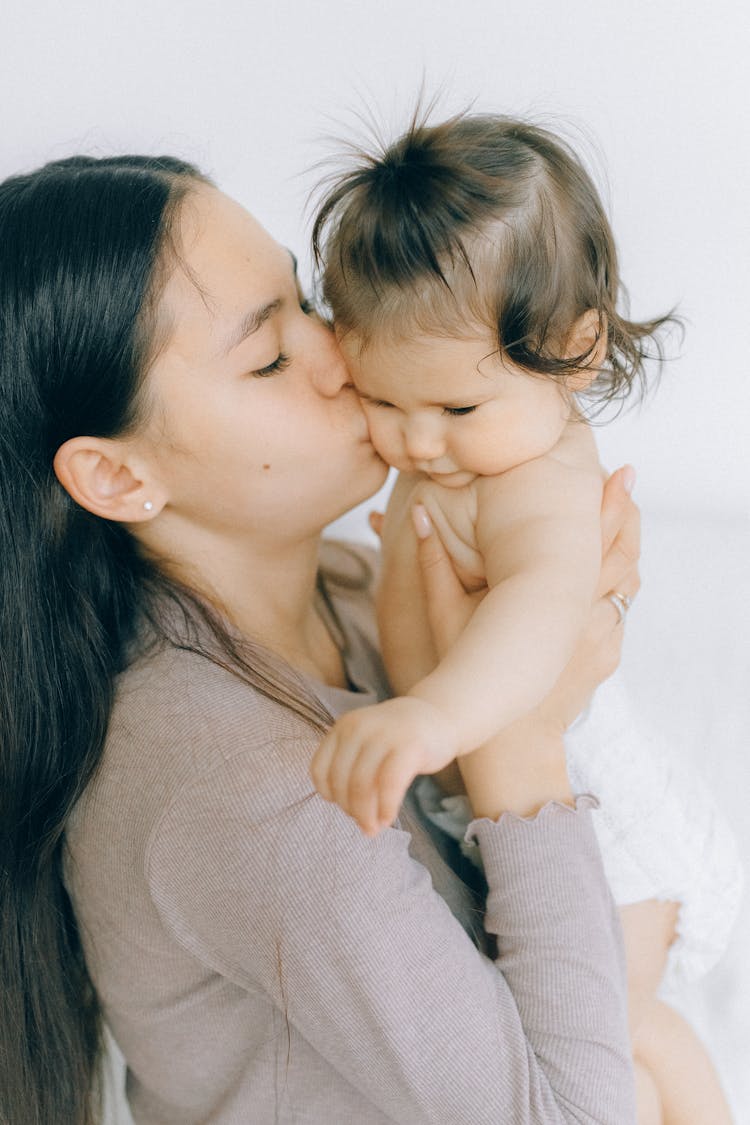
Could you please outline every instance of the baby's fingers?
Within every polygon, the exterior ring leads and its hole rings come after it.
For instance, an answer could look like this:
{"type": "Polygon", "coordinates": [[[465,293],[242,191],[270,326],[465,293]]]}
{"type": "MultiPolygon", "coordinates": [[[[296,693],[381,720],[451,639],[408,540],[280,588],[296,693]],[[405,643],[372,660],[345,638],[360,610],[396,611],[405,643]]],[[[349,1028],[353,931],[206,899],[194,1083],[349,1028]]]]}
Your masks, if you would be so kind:
{"type": "Polygon", "coordinates": [[[336,752],[337,738],[335,731],[331,730],[321,741],[310,763],[310,774],[313,784],[320,795],[329,802],[334,800],[329,780],[329,775],[332,761],[336,752]]]}
{"type": "Polygon", "coordinates": [[[377,780],[379,828],[387,827],[394,821],[398,814],[407,789],[419,771],[418,757],[402,750],[388,754],[381,765],[377,780]]]}
{"type": "Polygon", "coordinates": [[[340,802],[345,809],[357,822],[364,833],[369,836],[377,835],[383,825],[380,811],[381,801],[381,770],[384,757],[387,753],[380,742],[361,748],[351,767],[344,799],[340,802]]]}
{"type": "Polygon", "coordinates": [[[330,802],[338,804],[342,810],[355,819],[366,834],[373,835],[378,829],[377,795],[374,789],[374,779],[379,761],[372,761],[360,749],[358,743],[341,738],[335,727],[322,741],[312,761],[310,771],[313,782],[320,795],[330,802]]]}

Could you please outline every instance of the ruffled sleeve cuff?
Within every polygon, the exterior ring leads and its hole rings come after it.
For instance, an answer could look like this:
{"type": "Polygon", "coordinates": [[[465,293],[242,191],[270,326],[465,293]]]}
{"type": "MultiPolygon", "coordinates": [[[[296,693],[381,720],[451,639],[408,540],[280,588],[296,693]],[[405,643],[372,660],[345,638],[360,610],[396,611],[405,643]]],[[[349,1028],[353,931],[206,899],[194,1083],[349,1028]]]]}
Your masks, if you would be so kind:
{"type": "Polygon", "coordinates": [[[580,794],[574,806],[555,801],[549,802],[532,817],[523,817],[507,812],[494,821],[485,817],[473,819],[466,828],[465,839],[478,843],[489,888],[484,926],[490,934],[520,934],[525,930],[548,929],[567,930],[571,948],[582,938],[587,929],[610,929],[613,906],[590,812],[599,806],[596,798],[588,794],[580,794]]]}
{"type": "Polygon", "coordinates": [[[599,802],[593,794],[583,793],[576,797],[574,806],[556,800],[548,802],[532,816],[523,817],[511,812],[503,812],[497,820],[486,817],[472,819],[466,828],[463,839],[467,843],[476,843],[480,845],[499,830],[511,833],[515,832],[536,831],[537,833],[558,831],[558,822],[564,823],[566,818],[584,816],[588,811],[599,808],[599,802]]]}

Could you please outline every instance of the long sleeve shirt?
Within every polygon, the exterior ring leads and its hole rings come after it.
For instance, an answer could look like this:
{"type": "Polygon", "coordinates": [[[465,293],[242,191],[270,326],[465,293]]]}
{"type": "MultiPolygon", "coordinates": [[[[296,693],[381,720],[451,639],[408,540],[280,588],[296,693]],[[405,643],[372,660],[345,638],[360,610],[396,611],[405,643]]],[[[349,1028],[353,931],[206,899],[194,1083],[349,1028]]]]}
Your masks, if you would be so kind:
{"type": "MultiPolygon", "coordinates": [[[[369,840],[343,812],[314,793],[307,768],[319,736],[301,719],[204,657],[164,645],[132,663],[120,680],[102,763],[72,815],[66,838],[65,876],[104,1013],[127,1062],[127,1095],[136,1125],[515,1125],[569,1122],[626,1125],[635,1121],[621,938],[591,825],[590,798],[579,798],[577,809],[552,803],[534,818],[475,819],[467,832],[480,846],[487,886],[473,886],[458,848],[422,819],[410,794],[394,827],[369,840]]],[[[350,689],[310,684],[333,714],[383,698],[389,690],[377,648],[364,556],[327,543],[325,592],[321,605],[344,658],[350,689]]]]}

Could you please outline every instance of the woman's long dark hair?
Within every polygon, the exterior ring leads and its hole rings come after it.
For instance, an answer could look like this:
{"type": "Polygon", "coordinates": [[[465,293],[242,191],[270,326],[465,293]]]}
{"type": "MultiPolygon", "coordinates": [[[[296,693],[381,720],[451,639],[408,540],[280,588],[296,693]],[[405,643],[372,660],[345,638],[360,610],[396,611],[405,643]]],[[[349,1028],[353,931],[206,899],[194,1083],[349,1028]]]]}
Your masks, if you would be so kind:
{"type": "Polygon", "coordinates": [[[106,732],[115,675],[120,668],[134,615],[137,583],[129,557],[134,553],[124,532],[75,506],[56,480],[52,462],[58,446],[77,434],[112,436],[127,430],[134,420],[137,380],[145,365],[149,343],[145,312],[171,210],[194,170],[174,160],[124,157],[101,161],[81,157],[64,160],[0,184],[0,734],[0,989],[0,1116],[6,1125],[84,1125],[97,1119],[96,1080],[101,1038],[99,1011],[83,960],[78,932],[62,879],[62,839],[67,815],[96,768],[106,732]]]}
{"type": "Polygon", "coordinates": [[[257,689],[289,705],[319,729],[328,717],[277,662],[230,637],[217,614],[189,591],[166,578],[119,525],[97,518],[74,503],[56,480],[52,460],[61,443],[76,435],[111,437],[129,432],[142,414],[142,383],[153,351],[158,297],[176,247],[170,233],[181,199],[202,178],[194,168],[175,159],[125,156],[98,160],[77,156],[0,183],[0,742],[0,1121],[5,1125],[90,1125],[100,1119],[101,1017],[63,877],[64,832],[67,816],[96,770],[105,740],[116,678],[143,614],[160,628],[153,607],[166,595],[183,608],[185,618],[202,620],[217,643],[209,652],[198,631],[184,632],[178,642],[237,672],[257,689]]]}

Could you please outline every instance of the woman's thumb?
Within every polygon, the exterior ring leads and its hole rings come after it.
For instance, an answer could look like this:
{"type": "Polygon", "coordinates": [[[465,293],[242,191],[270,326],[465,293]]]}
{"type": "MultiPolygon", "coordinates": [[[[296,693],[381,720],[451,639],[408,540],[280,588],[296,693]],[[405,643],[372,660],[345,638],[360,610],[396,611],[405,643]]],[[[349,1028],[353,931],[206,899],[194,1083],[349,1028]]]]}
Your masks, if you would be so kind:
{"type": "Polygon", "coordinates": [[[455,598],[456,594],[464,592],[449,556],[439,535],[435,533],[432,522],[425,507],[421,504],[415,504],[410,511],[417,538],[417,554],[431,620],[433,616],[433,604],[436,613],[440,613],[441,604],[445,606],[445,600],[455,598]]]}

